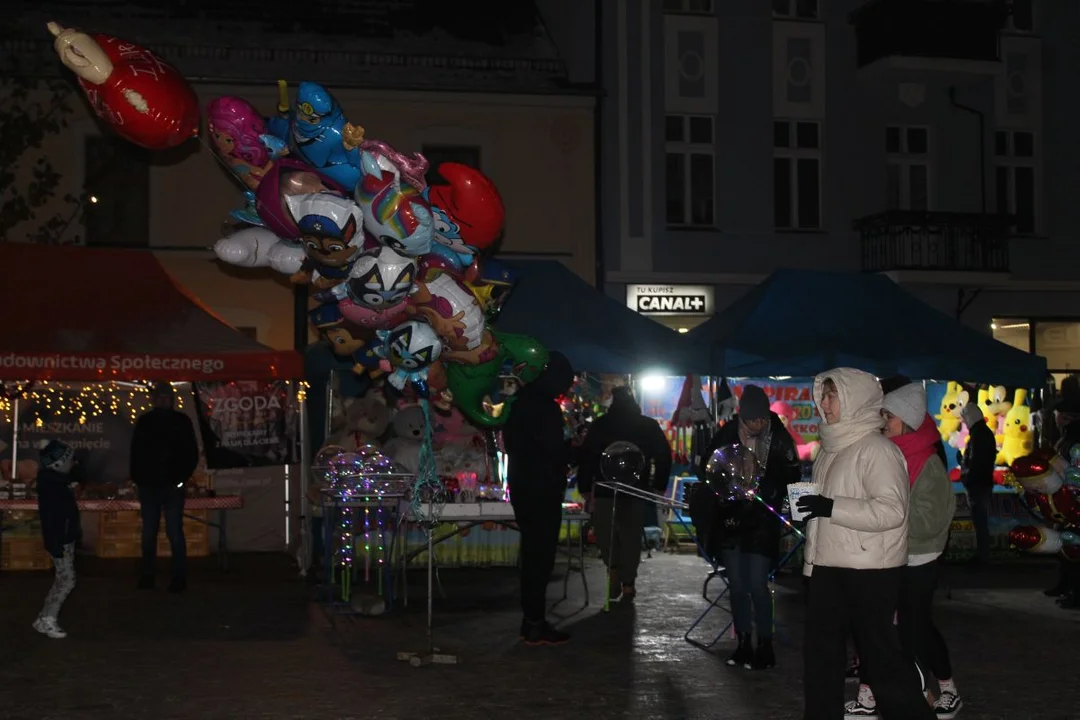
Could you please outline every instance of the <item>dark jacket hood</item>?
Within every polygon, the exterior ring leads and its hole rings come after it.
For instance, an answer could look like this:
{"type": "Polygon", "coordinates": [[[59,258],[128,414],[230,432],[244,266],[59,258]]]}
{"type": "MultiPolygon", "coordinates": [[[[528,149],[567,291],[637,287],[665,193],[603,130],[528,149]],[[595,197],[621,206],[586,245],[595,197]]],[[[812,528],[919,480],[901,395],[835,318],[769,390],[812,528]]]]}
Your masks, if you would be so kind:
{"type": "Polygon", "coordinates": [[[539,397],[554,399],[566,393],[572,385],[575,377],[573,369],[568,359],[559,351],[550,351],[548,362],[543,371],[530,383],[524,388],[529,394],[539,397]]]}

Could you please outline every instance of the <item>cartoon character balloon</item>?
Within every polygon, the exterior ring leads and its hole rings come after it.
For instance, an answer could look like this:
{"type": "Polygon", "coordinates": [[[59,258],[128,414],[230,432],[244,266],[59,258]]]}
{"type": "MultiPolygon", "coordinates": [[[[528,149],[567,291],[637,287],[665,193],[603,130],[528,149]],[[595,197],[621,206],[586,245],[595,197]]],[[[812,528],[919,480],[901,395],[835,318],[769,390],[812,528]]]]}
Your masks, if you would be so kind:
{"type": "Polygon", "coordinates": [[[339,310],[345,319],[365,328],[382,329],[393,327],[407,319],[408,306],[405,301],[414,290],[417,268],[414,261],[399,254],[389,247],[382,247],[377,250],[363,254],[354,262],[348,281],[332,289],[329,297],[323,294],[317,295],[316,299],[322,301],[337,301],[339,310]]]}
{"type": "Polygon", "coordinates": [[[258,215],[258,223],[263,225],[283,239],[299,242],[301,234],[288,205],[288,197],[321,193],[331,193],[345,198],[348,194],[341,191],[341,187],[331,179],[319,173],[302,161],[286,157],[274,161],[263,177],[255,193],[255,208],[258,215]]]}
{"type": "Polygon", "coordinates": [[[280,273],[292,275],[301,271],[306,255],[304,248],[297,244],[284,241],[265,228],[259,227],[248,227],[216,242],[213,249],[218,258],[224,262],[241,267],[269,267],[280,273]]]}
{"type": "Polygon", "coordinates": [[[495,185],[479,170],[457,163],[442,163],[437,170],[450,184],[430,187],[426,195],[435,214],[434,244],[432,251],[455,263],[459,272],[471,265],[477,252],[491,246],[502,233],[505,216],[503,201],[495,185]]]}
{"type": "Polygon", "coordinates": [[[475,364],[486,362],[494,358],[497,353],[493,336],[487,329],[484,314],[478,298],[467,288],[448,273],[436,272],[433,278],[429,275],[417,282],[417,289],[410,299],[410,312],[423,318],[433,327],[444,343],[444,358],[448,361],[475,364]]]}
{"type": "Polygon", "coordinates": [[[363,238],[360,228],[362,218],[360,208],[351,200],[327,193],[314,194],[286,197],[286,203],[298,227],[307,256],[304,270],[293,277],[294,282],[302,283],[311,282],[318,288],[328,288],[343,282],[349,277],[353,262],[362,250],[363,238]]]}
{"type": "Polygon", "coordinates": [[[478,427],[494,427],[502,425],[508,417],[518,391],[538,376],[548,362],[549,354],[546,348],[534,338],[523,335],[504,333],[494,333],[498,350],[497,357],[484,363],[473,365],[454,363],[444,365],[448,387],[454,402],[469,421],[478,427]]]}
{"type": "Polygon", "coordinates": [[[415,257],[428,253],[432,245],[433,220],[430,204],[414,186],[400,183],[400,174],[386,157],[365,152],[362,155],[363,175],[355,189],[355,198],[364,210],[364,228],[379,242],[406,256],[415,257]]]}
{"type": "Polygon", "coordinates": [[[255,225],[263,224],[257,213],[255,192],[266,174],[273,166],[271,154],[261,138],[268,132],[265,121],[258,111],[247,101],[237,97],[227,96],[214,99],[207,108],[207,121],[209,138],[212,151],[230,170],[246,188],[245,196],[247,203],[245,208],[232,211],[231,216],[238,221],[255,225]]]}
{"type": "Polygon", "coordinates": [[[286,118],[272,118],[267,125],[271,134],[287,144],[290,152],[324,174],[349,191],[355,187],[361,176],[359,146],[363,139],[364,129],[348,122],[337,99],[324,87],[317,83],[306,81],[299,84],[293,106],[286,118]]]}
{"type": "Polygon", "coordinates": [[[378,335],[381,342],[377,352],[390,363],[391,372],[387,379],[397,390],[402,390],[407,383],[411,383],[422,397],[427,397],[427,386],[428,368],[438,359],[442,349],[442,343],[430,326],[425,323],[417,321],[409,321],[391,330],[380,330],[378,335]]]}
{"type": "Polygon", "coordinates": [[[146,48],[108,35],[99,34],[91,35],[50,22],[46,26],[55,38],[54,49],[64,65],[76,75],[78,82],[98,117],[111,126],[116,133],[129,141],[148,149],[167,149],[177,146],[198,134],[200,121],[199,106],[196,94],[186,80],[177,70],[146,48]]]}

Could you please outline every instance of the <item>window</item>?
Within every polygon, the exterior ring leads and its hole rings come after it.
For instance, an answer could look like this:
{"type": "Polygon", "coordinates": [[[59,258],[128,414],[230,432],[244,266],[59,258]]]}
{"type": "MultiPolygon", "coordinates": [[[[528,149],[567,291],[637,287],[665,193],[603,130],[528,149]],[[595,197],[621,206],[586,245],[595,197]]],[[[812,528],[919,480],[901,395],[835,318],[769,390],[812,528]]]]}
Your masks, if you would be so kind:
{"type": "Polygon", "coordinates": [[[87,200],[85,215],[86,241],[87,245],[110,246],[147,246],[149,238],[150,165],[147,151],[117,138],[88,135],[84,144],[85,162],[84,189],[87,200]]]}
{"type": "Polygon", "coordinates": [[[901,127],[891,126],[886,128],[885,139],[885,147],[887,155],[887,208],[891,210],[907,210],[926,211],[930,209],[930,169],[929,132],[927,128],[919,127],[901,127]]]}
{"type": "Polygon", "coordinates": [[[236,326],[234,329],[241,334],[253,340],[258,341],[258,331],[256,327],[250,326],[236,326]]]}
{"type": "Polygon", "coordinates": [[[772,0],[772,10],[775,17],[790,19],[811,20],[815,20],[819,18],[819,4],[818,0],[772,0]]]}
{"type": "Polygon", "coordinates": [[[712,0],[664,0],[663,7],[663,12],[668,13],[695,14],[714,14],[714,9],[712,0]]]}
{"type": "Polygon", "coordinates": [[[1034,0],[1012,0],[1009,4],[1009,13],[1007,25],[1008,30],[1014,32],[1029,33],[1033,31],[1034,27],[1034,0]]]}
{"type": "Polygon", "coordinates": [[[1050,371],[1056,373],[1075,372],[1080,369],[1080,323],[1073,319],[1064,318],[1049,320],[1022,318],[995,318],[991,324],[992,335],[995,339],[1023,351],[1037,354],[1045,358],[1050,371]]]}
{"type": "Polygon", "coordinates": [[[478,169],[482,169],[481,162],[481,148],[474,146],[446,145],[422,145],[421,152],[429,162],[429,169],[427,175],[427,180],[429,185],[449,184],[438,172],[438,168],[442,163],[451,162],[462,164],[478,169]]]}
{"type": "Polygon", "coordinates": [[[821,166],[821,127],[819,122],[779,120],[774,122],[774,178],[774,226],[779,229],[816,230],[822,227],[821,166]]]}
{"type": "Polygon", "coordinates": [[[995,134],[995,159],[997,167],[995,171],[996,209],[998,213],[1014,215],[1014,231],[1019,234],[1035,234],[1038,230],[1037,201],[1038,196],[1036,139],[1034,133],[1027,131],[998,130],[995,134]]]}
{"type": "Polygon", "coordinates": [[[665,117],[666,165],[666,220],[669,227],[715,227],[714,119],[710,116],[692,116],[670,115],[665,117]]]}

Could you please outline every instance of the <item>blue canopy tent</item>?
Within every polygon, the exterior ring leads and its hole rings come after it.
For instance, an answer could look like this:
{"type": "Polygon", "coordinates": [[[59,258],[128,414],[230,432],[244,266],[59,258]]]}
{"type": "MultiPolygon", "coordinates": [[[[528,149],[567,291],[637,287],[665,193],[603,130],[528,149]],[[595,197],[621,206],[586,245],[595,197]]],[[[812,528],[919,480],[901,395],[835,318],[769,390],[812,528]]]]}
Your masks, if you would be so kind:
{"type": "Polygon", "coordinates": [[[1018,387],[1042,386],[1048,373],[1045,359],[1010,347],[923,303],[884,275],[792,270],[778,270],[736,303],[689,333],[687,339],[709,357],[709,372],[731,377],[811,376],[833,367],[848,366],[862,369],[882,377],[900,375],[915,378],[1001,384],[1018,387]]]}
{"type": "Polygon", "coordinates": [[[563,352],[577,370],[602,373],[636,373],[649,371],[670,375],[683,375],[700,371],[705,364],[701,354],[693,351],[685,336],[637,313],[594,288],[557,260],[504,262],[518,278],[493,326],[498,331],[532,336],[549,348],[563,352]]]}

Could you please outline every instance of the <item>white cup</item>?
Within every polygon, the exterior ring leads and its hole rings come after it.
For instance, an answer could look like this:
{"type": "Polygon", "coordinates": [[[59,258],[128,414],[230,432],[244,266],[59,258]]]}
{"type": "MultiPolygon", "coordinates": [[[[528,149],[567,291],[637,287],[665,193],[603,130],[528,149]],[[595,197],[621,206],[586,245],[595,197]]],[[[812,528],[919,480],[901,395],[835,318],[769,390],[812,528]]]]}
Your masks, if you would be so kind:
{"type": "Polygon", "coordinates": [[[815,484],[810,482],[799,482],[788,485],[788,496],[791,518],[792,521],[803,521],[807,513],[800,511],[797,506],[799,498],[808,495],[816,494],[815,484]]]}

